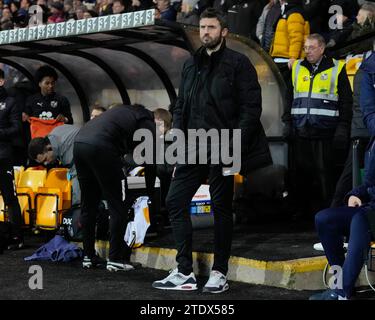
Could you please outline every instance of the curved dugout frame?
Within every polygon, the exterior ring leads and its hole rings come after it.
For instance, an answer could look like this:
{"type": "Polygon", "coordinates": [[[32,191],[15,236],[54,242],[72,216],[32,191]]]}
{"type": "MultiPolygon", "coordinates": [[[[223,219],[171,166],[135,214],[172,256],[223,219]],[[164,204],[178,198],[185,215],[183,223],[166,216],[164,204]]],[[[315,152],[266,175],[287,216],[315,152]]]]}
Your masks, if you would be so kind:
{"type": "MultiPolygon", "coordinates": [[[[18,71],[31,81],[35,70],[35,60],[48,64],[57,69],[61,77],[72,90],[66,90],[65,84],[58,88],[58,92],[76,101],[78,105],[71,104],[74,118],[80,118],[82,123],[89,120],[90,106],[97,102],[104,105],[112,103],[141,103],[152,109],[158,107],[166,108],[176,100],[183,63],[199,45],[199,33],[198,28],[155,19],[149,15],[154,10],[147,10],[142,18],[150,20],[135,26],[136,17],[126,13],[128,20],[134,22],[127,27],[93,32],[78,32],[62,36],[52,33],[49,37],[45,34],[39,38],[39,33],[55,26],[39,26],[36,32],[36,39],[23,41],[10,41],[11,38],[21,40],[21,36],[13,31],[5,36],[4,31],[0,32],[0,62],[7,64],[18,71]]],[[[262,120],[268,137],[281,138],[280,117],[284,104],[282,97],[283,83],[280,73],[270,57],[254,41],[235,35],[229,35],[227,39],[228,46],[240,51],[248,56],[257,70],[262,89],[268,91],[263,97],[264,114],[262,120]],[[272,92],[267,89],[272,87],[272,92]],[[274,97],[270,103],[270,97],[274,97]]],[[[109,22],[116,19],[124,19],[125,15],[106,16],[109,22]]],[[[98,31],[101,17],[91,19],[99,22],[98,31]]],[[[74,30],[78,31],[78,26],[74,25],[74,30]]]]}

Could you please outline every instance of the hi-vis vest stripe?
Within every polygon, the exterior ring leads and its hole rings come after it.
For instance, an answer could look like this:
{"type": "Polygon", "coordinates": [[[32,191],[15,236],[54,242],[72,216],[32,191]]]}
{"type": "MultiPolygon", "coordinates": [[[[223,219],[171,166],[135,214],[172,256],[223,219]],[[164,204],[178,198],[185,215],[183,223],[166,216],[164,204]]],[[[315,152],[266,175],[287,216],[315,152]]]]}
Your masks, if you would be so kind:
{"type": "Polygon", "coordinates": [[[302,60],[298,60],[293,66],[292,72],[292,76],[294,88],[294,99],[302,99],[302,104],[293,104],[293,108],[291,110],[292,115],[307,115],[307,114],[319,116],[338,117],[340,112],[335,108],[339,99],[337,91],[338,77],[341,71],[344,66],[344,62],[333,59],[334,66],[315,75],[313,80],[308,69],[301,65],[302,60]],[[309,103],[308,102],[309,99],[322,100],[318,105],[322,107],[317,108],[317,103],[312,103],[313,108],[308,108],[309,103]]]}
{"type": "MultiPolygon", "coordinates": [[[[337,110],[319,109],[315,108],[311,108],[309,114],[314,115],[321,115],[333,117],[338,117],[339,115],[339,111],[337,110]]],[[[308,109],[306,108],[294,108],[291,110],[291,114],[299,115],[308,113],[308,109]]]]}

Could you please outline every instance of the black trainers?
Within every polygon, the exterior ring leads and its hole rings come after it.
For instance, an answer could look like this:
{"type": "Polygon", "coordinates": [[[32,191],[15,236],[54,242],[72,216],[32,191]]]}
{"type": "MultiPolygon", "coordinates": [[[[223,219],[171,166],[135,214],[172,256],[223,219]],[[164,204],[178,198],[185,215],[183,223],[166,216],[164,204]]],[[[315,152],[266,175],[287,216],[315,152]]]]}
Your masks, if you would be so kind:
{"type": "Polygon", "coordinates": [[[102,258],[97,255],[96,255],[92,257],[84,256],[82,264],[82,267],[85,269],[89,269],[93,268],[102,267],[106,266],[107,262],[106,260],[102,258]]]}
{"type": "Polygon", "coordinates": [[[9,242],[7,248],[9,250],[16,250],[20,249],[24,247],[24,242],[22,237],[13,237],[9,242]]]}

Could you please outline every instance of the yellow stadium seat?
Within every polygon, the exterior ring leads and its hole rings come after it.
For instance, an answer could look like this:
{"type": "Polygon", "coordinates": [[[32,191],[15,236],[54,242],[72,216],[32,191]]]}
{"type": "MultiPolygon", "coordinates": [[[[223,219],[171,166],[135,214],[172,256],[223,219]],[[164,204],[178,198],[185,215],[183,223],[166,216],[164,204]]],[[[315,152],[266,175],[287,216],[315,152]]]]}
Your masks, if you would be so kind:
{"type": "Polygon", "coordinates": [[[358,70],[363,59],[363,55],[357,55],[355,56],[348,56],[346,60],[346,70],[349,81],[351,85],[352,91],[354,88],[354,79],[355,75],[358,70]]]}
{"type": "Polygon", "coordinates": [[[70,208],[71,206],[71,184],[67,177],[68,169],[64,168],[54,168],[49,171],[47,177],[44,187],[39,187],[35,199],[36,221],[35,226],[42,229],[57,229],[61,223],[62,216],[62,212],[70,208]]]}
{"type": "Polygon", "coordinates": [[[23,172],[24,172],[24,167],[22,166],[18,166],[20,167],[13,167],[14,177],[14,181],[16,188],[18,185],[19,179],[23,172]]]}
{"type": "Polygon", "coordinates": [[[47,172],[45,169],[41,170],[37,170],[28,168],[20,174],[17,187],[17,193],[18,199],[21,209],[21,211],[25,225],[33,225],[32,217],[35,207],[34,208],[35,193],[37,192],[38,188],[44,186],[47,174],[47,172]]]}
{"type": "Polygon", "coordinates": [[[0,195],[0,222],[4,222],[6,220],[5,217],[5,205],[3,199],[2,195],[1,197],[0,195]]]}

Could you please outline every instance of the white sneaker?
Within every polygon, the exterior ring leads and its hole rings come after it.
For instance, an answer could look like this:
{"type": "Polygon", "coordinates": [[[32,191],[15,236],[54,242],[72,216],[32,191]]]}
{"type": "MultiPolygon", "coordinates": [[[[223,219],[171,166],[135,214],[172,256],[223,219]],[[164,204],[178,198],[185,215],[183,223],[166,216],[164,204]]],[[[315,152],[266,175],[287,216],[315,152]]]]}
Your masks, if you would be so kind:
{"type": "Polygon", "coordinates": [[[175,269],[170,271],[170,274],[165,278],[161,280],[153,282],[152,287],[159,289],[166,290],[177,290],[188,291],[197,290],[197,285],[195,276],[193,272],[188,275],[185,275],[179,272],[177,268],[175,269]]]}
{"type": "Polygon", "coordinates": [[[107,270],[111,272],[124,271],[128,271],[133,270],[135,269],[133,265],[132,264],[115,262],[111,261],[108,261],[106,266],[107,270]]]}
{"type": "Polygon", "coordinates": [[[202,291],[202,292],[215,293],[220,293],[225,291],[229,289],[229,284],[227,283],[227,279],[225,275],[218,271],[214,270],[212,271],[211,271],[209,279],[205,285],[202,291]]]}

